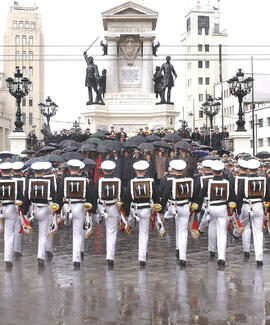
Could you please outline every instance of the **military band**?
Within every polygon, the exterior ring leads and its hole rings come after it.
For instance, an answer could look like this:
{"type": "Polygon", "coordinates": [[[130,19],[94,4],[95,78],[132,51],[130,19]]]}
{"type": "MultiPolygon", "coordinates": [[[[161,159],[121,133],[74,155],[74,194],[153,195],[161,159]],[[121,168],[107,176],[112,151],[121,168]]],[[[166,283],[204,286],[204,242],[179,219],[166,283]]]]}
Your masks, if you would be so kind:
{"type": "Polygon", "coordinates": [[[136,161],[133,166],[136,176],[124,184],[115,175],[116,162],[109,160],[103,161],[101,165],[103,175],[92,187],[84,171],[85,165],[82,161],[76,159],[68,160],[66,174],[57,176],[52,169],[51,162],[35,162],[30,166],[34,176],[28,177],[24,174],[24,165],[20,162],[0,164],[0,202],[1,206],[0,221],[0,232],[4,230],[4,258],[7,270],[13,267],[13,254],[17,258],[22,257],[21,239],[24,234],[28,235],[32,233],[31,223],[38,222],[38,266],[43,269],[46,259],[53,258],[53,237],[63,220],[63,226],[70,227],[72,224],[73,242],[73,264],[75,269],[79,269],[84,259],[84,245],[95,229],[95,225],[104,223],[106,231],[106,262],[109,267],[114,267],[117,234],[129,233],[138,225],[138,259],[140,267],[145,267],[148,256],[148,245],[150,225],[157,230],[161,239],[166,232],[165,222],[175,222],[176,255],[181,267],[186,267],[189,232],[193,239],[198,240],[200,233],[208,231],[208,249],[212,260],[217,252],[217,263],[219,267],[224,267],[226,263],[227,237],[229,232],[236,238],[242,237],[244,259],[250,259],[251,238],[253,238],[256,265],[260,268],[263,264],[263,228],[270,230],[269,210],[270,202],[270,182],[264,177],[260,177],[257,172],[261,163],[255,159],[245,160],[239,159],[238,163],[239,175],[228,179],[224,175],[224,164],[219,160],[206,157],[199,168],[201,173],[193,177],[185,177],[186,161],[179,159],[170,160],[169,173],[159,184],[146,175],[150,164],[145,160],[136,161]]]}

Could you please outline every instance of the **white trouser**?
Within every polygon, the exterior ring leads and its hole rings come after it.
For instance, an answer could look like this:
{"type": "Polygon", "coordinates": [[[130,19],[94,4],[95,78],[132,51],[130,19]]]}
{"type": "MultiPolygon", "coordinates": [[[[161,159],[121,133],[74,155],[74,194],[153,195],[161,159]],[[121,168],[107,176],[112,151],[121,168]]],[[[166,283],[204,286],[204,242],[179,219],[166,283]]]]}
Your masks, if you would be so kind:
{"type": "Polygon", "coordinates": [[[14,240],[15,228],[17,217],[17,210],[15,205],[14,204],[10,204],[10,205],[2,207],[2,212],[5,220],[4,233],[4,261],[8,262],[12,262],[13,258],[14,248],[14,240]]]}
{"type": "MultiPolygon", "coordinates": [[[[149,234],[149,223],[151,215],[151,208],[143,208],[137,210],[137,215],[139,219],[139,241],[138,256],[138,260],[141,261],[146,261],[147,248],[148,244],[149,234]]],[[[131,215],[133,215],[133,209],[131,209],[131,215]]]]}
{"type": "MultiPolygon", "coordinates": [[[[73,262],[81,262],[81,254],[82,250],[84,247],[84,232],[83,227],[85,220],[85,216],[86,212],[83,203],[72,203],[71,206],[72,217],[73,235],[73,262]]],[[[65,216],[67,212],[67,204],[64,204],[63,209],[65,216]]]]}
{"type": "Polygon", "coordinates": [[[17,252],[21,253],[22,250],[21,249],[22,233],[20,233],[21,227],[21,219],[18,210],[17,206],[16,208],[17,212],[17,215],[15,227],[14,244],[14,251],[17,252]]]}
{"type": "MultiPolygon", "coordinates": [[[[252,211],[254,215],[251,218],[253,237],[255,256],[255,261],[263,261],[263,232],[262,228],[264,216],[263,206],[261,202],[256,203],[252,204],[252,211]]],[[[248,210],[249,210],[248,204],[243,204],[241,212],[240,220],[245,228],[245,230],[242,235],[243,248],[244,252],[250,252],[251,230],[248,210]]]]}
{"type": "MultiPolygon", "coordinates": [[[[111,206],[106,206],[106,211],[108,216],[105,220],[106,232],[106,259],[113,260],[114,260],[117,235],[119,220],[120,216],[119,215],[118,209],[116,205],[109,205],[111,206]]],[[[103,207],[101,204],[98,204],[97,211],[98,215],[101,216],[103,207]]]]}
{"type": "MultiPolygon", "coordinates": [[[[47,240],[47,242],[46,251],[53,252],[53,237],[55,236],[49,236],[47,240]]],[[[49,229],[51,224],[53,221],[53,212],[50,208],[49,210],[49,217],[48,230],[48,234],[50,229],[49,229]]],[[[49,206],[53,203],[51,202],[50,201],[49,206]]]]}
{"type": "Polygon", "coordinates": [[[47,244],[48,236],[47,238],[48,232],[49,220],[50,210],[48,206],[36,207],[35,214],[35,218],[38,222],[39,233],[38,248],[38,253],[37,257],[40,259],[45,260],[45,254],[47,246],[47,244]]]}
{"type": "MultiPolygon", "coordinates": [[[[186,204],[182,206],[177,206],[176,209],[177,214],[175,218],[176,236],[175,234],[176,240],[176,249],[179,250],[179,259],[182,260],[186,260],[187,241],[188,235],[188,225],[190,213],[189,206],[188,202],[187,204],[186,204]]],[[[167,218],[173,217],[174,210],[174,206],[170,205],[167,212],[167,218]]]]}
{"type": "Polygon", "coordinates": [[[208,229],[208,251],[215,252],[216,252],[217,248],[217,233],[216,222],[215,218],[210,218],[211,222],[209,222],[208,229]]]}
{"type": "MultiPolygon", "coordinates": [[[[215,223],[216,232],[215,230],[216,237],[217,248],[218,254],[218,259],[221,260],[226,260],[226,256],[227,236],[227,227],[228,221],[227,206],[225,205],[215,206],[211,206],[211,204],[209,208],[210,216],[209,228],[213,229],[213,236],[211,239],[211,252],[213,247],[212,246],[214,243],[214,225],[211,225],[214,221],[215,223]]],[[[212,232],[211,235],[212,237],[212,232]]]]}

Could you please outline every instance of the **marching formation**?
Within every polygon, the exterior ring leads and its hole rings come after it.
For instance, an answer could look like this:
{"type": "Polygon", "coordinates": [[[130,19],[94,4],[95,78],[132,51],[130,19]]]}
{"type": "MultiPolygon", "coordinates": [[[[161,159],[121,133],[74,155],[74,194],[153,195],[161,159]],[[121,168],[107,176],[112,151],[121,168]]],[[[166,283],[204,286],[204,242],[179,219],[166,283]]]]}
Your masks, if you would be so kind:
{"type": "Polygon", "coordinates": [[[105,223],[106,235],[106,261],[109,266],[114,266],[115,250],[118,231],[129,233],[137,224],[139,229],[138,242],[138,259],[141,267],[146,266],[150,222],[155,226],[160,236],[164,235],[167,221],[172,218],[175,222],[176,238],[176,255],[181,267],[186,267],[188,235],[197,240],[201,233],[208,231],[208,248],[211,258],[217,257],[217,264],[224,268],[226,261],[227,233],[237,238],[242,237],[244,258],[250,258],[251,237],[253,237],[256,263],[259,267],[263,265],[263,228],[270,232],[270,221],[269,217],[270,185],[269,178],[258,176],[257,172],[261,163],[256,159],[242,160],[237,161],[238,175],[229,178],[224,176],[224,162],[207,156],[198,167],[200,173],[192,177],[185,176],[187,164],[183,159],[172,159],[169,163],[168,174],[159,182],[148,176],[149,163],[145,160],[138,160],[132,165],[136,175],[124,185],[120,178],[113,176],[117,164],[111,160],[105,160],[101,163],[102,175],[91,187],[85,172],[85,163],[76,159],[68,160],[63,174],[56,175],[50,162],[34,162],[31,166],[31,175],[25,175],[23,162],[5,162],[0,165],[0,201],[1,205],[0,230],[4,232],[4,258],[7,270],[13,267],[13,256],[22,257],[21,246],[22,234],[31,235],[33,222],[38,222],[38,246],[37,250],[38,266],[44,268],[45,258],[53,258],[53,237],[62,222],[67,226],[72,226],[73,240],[73,264],[75,269],[79,269],[84,256],[84,244],[94,231],[95,224],[105,223]]]}

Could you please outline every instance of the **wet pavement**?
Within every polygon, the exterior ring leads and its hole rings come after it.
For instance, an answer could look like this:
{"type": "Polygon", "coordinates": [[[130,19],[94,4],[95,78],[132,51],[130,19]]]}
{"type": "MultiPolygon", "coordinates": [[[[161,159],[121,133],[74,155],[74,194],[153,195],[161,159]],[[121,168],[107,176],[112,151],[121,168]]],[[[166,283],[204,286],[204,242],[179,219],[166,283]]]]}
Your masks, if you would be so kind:
{"type": "MultiPolygon", "coordinates": [[[[54,256],[52,262],[46,262],[44,272],[38,272],[36,256],[37,252],[37,229],[34,228],[32,237],[23,236],[23,256],[19,261],[15,261],[12,272],[6,272],[4,262],[0,263],[0,324],[54,324],[129,325],[220,324],[270,324],[270,237],[265,234],[264,247],[264,265],[262,269],[256,268],[253,250],[250,261],[244,262],[241,247],[241,241],[229,241],[228,246],[228,261],[225,270],[218,270],[215,260],[209,260],[207,249],[207,236],[202,236],[198,241],[189,237],[187,268],[181,270],[175,258],[175,241],[174,224],[170,221],[166,226],[167,231],[163,239],[159,238],[155,229],[150,232],[148,265],[143,271],[139,268],[137,260],[137,229],[130,236],[121,232],[118,237],[115,265],[113,270],[108,269],[105,263],[104,229],[102,225],[96,226],[94,234],[86,241],[85,248],[86,255],[80,271],[74,271],[72,263],[72,242],[71,229],[62,227],[54,237],[54,256]]],[[[0,234],[0,260],[3,261],[3,234],[0,234]]]]}

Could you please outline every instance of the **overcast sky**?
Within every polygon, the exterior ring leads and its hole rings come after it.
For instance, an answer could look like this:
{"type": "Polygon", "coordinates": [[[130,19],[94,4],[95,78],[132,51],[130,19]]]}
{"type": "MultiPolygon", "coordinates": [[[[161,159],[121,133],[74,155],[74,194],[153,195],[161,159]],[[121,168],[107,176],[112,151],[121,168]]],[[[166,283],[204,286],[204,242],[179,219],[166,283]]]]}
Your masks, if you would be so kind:
{"type": "MultiPolygon", "coordinates": [[[[84,110],[87,99],[87,90],[84,86],[85,70],[86,66],[82,56],[83,51],[99,36],[101,41],[103,34],[103,29],[101,15],[102,11],[112,8],[115,4],[119,4],[120,0],[78,0],[74,1],[66,0],[36,0],[37,5],[42,15],[44,36],[46,45],[73,45],[73,47],[46,48],[45,55],[56,54],[60,56],[50,58],[65,59],[69,60],[45,61],[45,96],[50,95],[59,106],[59,111],[54,120],[61,121],[53,124],[54,129],[60,128],[64,122],[72,122],[79,116],[79,112],[84,110]],[[74,59],[82,61],[73,61],[68,59],[74,59]],[[73,56],[63,56],[68,54],[73,56]]],[[[221,19],[222,27],[227,29],[229,36],[228,45],[270,45],[269,36],[269,22],[270,0],[221,0],[221,19]]],[[[184,18],[186,11],[196,4],[197,0],[169,0],[165,1],[155,0],[144,0],[144,5],[159,12],[157,28],[157,39],[163,45],[180,45],[181,36],[185,30],[185,22],[184,18]]],[[[233,47],[228,49],[228,53],[254,55],[255,59],[254,67],[255,73],[270,73],[270,61],[259,61],[255,58],[261,58],[260,53],[267,53],[270,60],[270,48],[259,48],[249,47],[237,48],[233,47]]],[[[172,61],[179,76],[176,85],[179,89],[174,88],[172,98],[176,97],[175,103],[179,112],[183,104],[183,74],[184,62],[175,61],[172,54],[172,61]]],[[[13,1],[7,0],[0,0],[0,31],[1,43],[2,45],[5,27],[5,21],[9,8],[13,1]]],[[[250,62],[228,61],[229,74],[233,75],[238,67],[242,67],[245,72],[250,72],[250,62]]],[[[89,52],[101,60],[101,51],[100,47],[95,47],[89,52]]],[[[201,4],[217,5],[217,1],[201,0],[201,4]]],[[[167,47],[166,51],[183,53],[183,49],[171,49],[167,47]]],[[[34,4],[35,1],[19,0],[19,4],[34,4]]],[[[99,60],[97,63],[101,72],[103,66],[103,62],[99,60]]],[[[1,63],[0,70],[4,69],[1,63]]]]}

